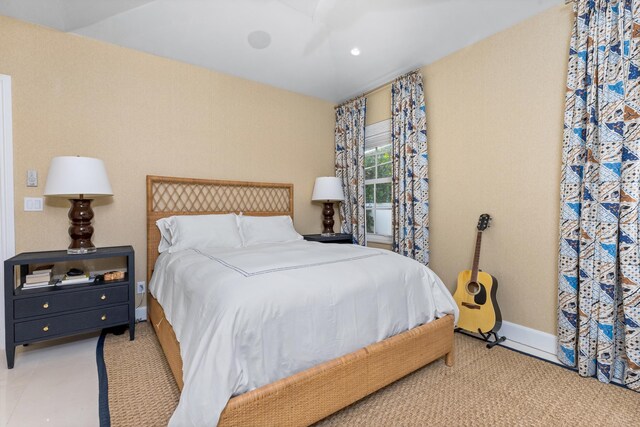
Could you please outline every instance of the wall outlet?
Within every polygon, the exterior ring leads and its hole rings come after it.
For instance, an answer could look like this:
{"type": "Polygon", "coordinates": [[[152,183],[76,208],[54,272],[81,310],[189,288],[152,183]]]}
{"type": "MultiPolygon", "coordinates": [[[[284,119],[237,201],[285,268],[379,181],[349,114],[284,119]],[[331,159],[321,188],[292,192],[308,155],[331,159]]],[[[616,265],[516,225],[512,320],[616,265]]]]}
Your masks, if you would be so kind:
{"type": "Polygon", "coordinates": [[[24,211],[43,211],[43,198],[39,197],[25,197],[24,200],[24,211]]]}
{"type": "Polygon", "coordinates": [[[144,281],[138,281],[136,284],[136,290],[137,294],[141,294],[145,293],[146,287],[146,282],[144,281]]]}

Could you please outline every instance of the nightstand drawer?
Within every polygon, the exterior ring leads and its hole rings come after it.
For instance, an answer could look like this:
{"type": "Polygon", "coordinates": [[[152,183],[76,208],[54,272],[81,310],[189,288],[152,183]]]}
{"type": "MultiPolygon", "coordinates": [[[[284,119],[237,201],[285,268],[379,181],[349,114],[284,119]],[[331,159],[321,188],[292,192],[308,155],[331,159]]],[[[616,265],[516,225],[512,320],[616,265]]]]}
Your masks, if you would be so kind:
{"type": "Polygon", "coordinates": [[[128,283],[120,286],[54,295],[53,293],[43,296],[18,299],[14,300],[14,316],[17,319],[40,315],[44,315],[86,308],[91,308],[120,303],[124,303],[128,301],[128,283]]]}
{"type": "Polygon", "coordinates": [[[16,323],[15,326],[15,341],[20,342],[33,340],[37,340],[49,337],[63,335],[83,330],[96,329],[113,325],[125,323],[128,321],[128,312],[129,308],[127,304],[118,306],[64,315],[16,323]]]}

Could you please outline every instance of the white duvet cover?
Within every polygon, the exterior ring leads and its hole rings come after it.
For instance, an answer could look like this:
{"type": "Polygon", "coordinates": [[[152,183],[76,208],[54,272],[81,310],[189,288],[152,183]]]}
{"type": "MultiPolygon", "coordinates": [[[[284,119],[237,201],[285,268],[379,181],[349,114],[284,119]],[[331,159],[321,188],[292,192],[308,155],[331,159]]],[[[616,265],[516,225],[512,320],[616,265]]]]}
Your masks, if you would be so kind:
{"type": "Polygon", "coordinates": [[[338,357],[448,314],[457,314],[457,308],[450,294],[441,281],[431,270],[417,262],[388,251],[352,245],[298,241],[233,249],[190,249],[171,254],[165,253],[158,258],[149,290],[162,306],[180,344],[184,385],[179,404],[170,421],[170,426],[214,426],[230,398],[338,357]]]}

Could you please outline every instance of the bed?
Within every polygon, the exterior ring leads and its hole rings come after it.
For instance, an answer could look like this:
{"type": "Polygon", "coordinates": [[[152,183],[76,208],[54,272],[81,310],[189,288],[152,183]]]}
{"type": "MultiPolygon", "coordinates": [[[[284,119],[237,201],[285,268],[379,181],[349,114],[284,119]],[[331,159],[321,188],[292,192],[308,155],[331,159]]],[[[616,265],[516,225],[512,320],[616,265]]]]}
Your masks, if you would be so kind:
{"type": "MultiPolygon", "coordinates": [[[[230,398],[219,417],[218,426],[240,425],[309,425],[341,409],[396,380],[443,356],[447,365],[453,365],[453,337],[454,315],[448,314],[439,318],[328,361],[323,362],[286,377],[230,398]]],[[[293,219],[293,186],[288,184],[258,183],[147,176],[147,278],[150,284],[153,271],[159,256],[158,249],[161,237],[155,221],[177,215],[197,215],[239,213],[250,216],[273,216],[288,215],[293,219]]],[[[183,361],[174,325],[170,323],[163,307],[153,295],[148,293],[148,317],[157,335],[178,386],[183,390],[183,361]]],[[[368,256],[378,256],[368,251],[368,256]]]]}

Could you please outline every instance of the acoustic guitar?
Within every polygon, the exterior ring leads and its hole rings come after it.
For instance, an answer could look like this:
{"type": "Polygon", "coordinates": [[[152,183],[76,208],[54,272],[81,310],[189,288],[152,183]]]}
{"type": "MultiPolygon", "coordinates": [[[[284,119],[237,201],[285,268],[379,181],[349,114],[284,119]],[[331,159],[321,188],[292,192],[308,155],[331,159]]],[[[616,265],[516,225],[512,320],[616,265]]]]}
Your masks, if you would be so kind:
{"type": "Polygon", "coordinates": [[[495,332],[501,328],[501,315],[496,298],[498,283],[495,277],[478,269],[482,237],[482,232],[488,228],[491,218],[489,214],[481,214],[477,226],[477,235],[472,269],[460,272],[457,281],[457,287],[453,297],[459,308],[460,313],[457,327],[467,331],[481,334],[487,339],[484,334],[495,332]]]}

